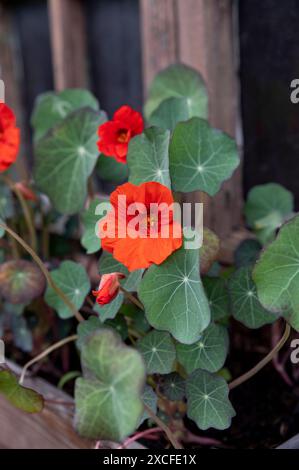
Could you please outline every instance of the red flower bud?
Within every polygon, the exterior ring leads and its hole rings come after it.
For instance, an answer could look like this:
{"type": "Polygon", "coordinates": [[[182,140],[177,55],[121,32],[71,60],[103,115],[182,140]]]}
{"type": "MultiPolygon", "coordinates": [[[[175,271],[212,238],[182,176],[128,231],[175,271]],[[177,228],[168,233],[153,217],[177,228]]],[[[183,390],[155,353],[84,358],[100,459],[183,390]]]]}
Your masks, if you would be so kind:
{"type": "Polygon", "coordinates": [[[109,303],[116,297],[119,292],[120,286],[119,280],[126,277],[124,274],[116,272],[117,273],[111,273],[102,275],[98,290],[92,291],[92,293],[96,298],[96,302],[101,305],[104,305],[109,303]]]}

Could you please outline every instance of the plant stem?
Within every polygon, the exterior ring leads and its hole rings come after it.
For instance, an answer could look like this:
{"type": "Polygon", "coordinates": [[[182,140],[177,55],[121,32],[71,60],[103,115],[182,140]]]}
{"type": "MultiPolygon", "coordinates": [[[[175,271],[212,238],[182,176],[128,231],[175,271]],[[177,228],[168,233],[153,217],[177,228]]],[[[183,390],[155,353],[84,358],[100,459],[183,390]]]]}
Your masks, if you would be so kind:
{"type": "Polygon", "coordinates": [[[164,431],[172,445],[175,449],[183,449],[183,447],[178,441],[172,432],[166,424],[157,416],[155,414],[145,403],[144,405],[145,410],[148,414],[157,425],[159,427],[164,431]]]}
{"type": "Polygon", "coordinates": [[[139,309],[144,310],[144,307],[142,303],[132,294],[126,290],[121,286],[120,287],[120,291],[123,292],[126,297],[139,308],[139,309]]]}
{"type": "Polygon", "coordinates": [[[287,322],[284,333],[280,340],[272,350],[257,364],[251,369],[236,379],[229,383],[229,390],[233,389],[248,380],[261,370],[264,366],[271,362],[273,358],[284,345],[289,337],[290,336],[291,328],[287,322]]]}
{"type": "Polygon", "coordinates": [[[79,337],[76,335],[72,335],[68,337],[63,339],[56,343],[51,346],[37,356],[31,360],[23,367],[19,382],[22,385],[25,378],[26,372],[28,368],[45,357],[52,352],[57,349],[58,349],[68,343],[76,340],[79,337]]]}
{"type": "Polygon", "coordinates": [[[84,319],[73,304],[59,287],[55,283],[52,279],[50,274],[48,270],[42,261],[39,257],[29,245],[15,232],[5,224],[0,222],[0,227],[4,229],[8,233],[28,252],[39,267],[46,279],[48,283],[51,287],[56,293],[72,312],[79,322],[84,321],[84,319]]]}
{"type": "Polygon", "coordinates": [[[2,175],[3,180],[15,194],[18,199],[24,215],[25,221],[27,226],[30,239],[30,244],[34,251],[38,250],[37,249],[37,241],[36,232],[32,215],[32,213],[28,204],[22,194],[8,175],[2,175]]]}

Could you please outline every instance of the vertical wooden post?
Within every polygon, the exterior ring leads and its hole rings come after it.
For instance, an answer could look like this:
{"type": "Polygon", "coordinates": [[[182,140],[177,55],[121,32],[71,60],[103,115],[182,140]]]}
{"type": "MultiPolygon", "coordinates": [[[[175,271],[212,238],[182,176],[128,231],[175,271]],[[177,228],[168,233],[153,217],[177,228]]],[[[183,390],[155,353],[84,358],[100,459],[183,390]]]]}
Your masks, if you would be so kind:
{"type": "Polygon", "coordinates": [[[85,29],[85,20],[83,12],[83,0],[48,0],[51,40],[55,88],[59,91],[66,88],[77,87],[87,87],[87,82],[86,38],[85,29]]]}
{"type": "MultiPolygon", "coordinates": [[[[212,125],[236,137],[238,113],[238,88],[233,40],[233,11],[232,0],[141,0],[141,18],[143,33],[143,38],[148,42],[144,46],[144,82],[146,87],[152,77],[160,68],[176,61],[182,62],[195,68],[201,73],[206,81],[209,95],[209,118],[212,125]],[[163,31],[157,34],[156,17],[161,25],[166,24],[171,33],[170,53],[163,45],[163,31]],[[153,58],[159,56],[158,62],[154,63],[153,58]]],[[[204,213],[205,224],[213,229],[222,237],[226,237],[241,224],[242,216],[242,194],[241,171],[237,170],[231,180],[225,183],[217,196],[212,200],[205,194],[203,199],[205,204],[204,213]]],[[[188,194],[187,199],[195,201],[200,199],[199,193],[188,194]]]]}

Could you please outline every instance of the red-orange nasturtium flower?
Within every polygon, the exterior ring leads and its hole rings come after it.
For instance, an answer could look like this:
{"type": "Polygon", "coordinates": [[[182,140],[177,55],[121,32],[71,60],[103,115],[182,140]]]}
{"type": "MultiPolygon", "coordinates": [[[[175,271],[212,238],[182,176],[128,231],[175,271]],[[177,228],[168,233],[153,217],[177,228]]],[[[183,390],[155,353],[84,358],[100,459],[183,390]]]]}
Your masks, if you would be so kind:
{"type": "Polygon", "coordinates": [[[119,291],[120,287],[119,280],[125,277],[125,275],[121,273],[115,272],[116,273],[104,274],[102,275],[98,290],[92,291],[92,293],[96,298],[96,302],[100,305],[104,305],[110,303],[117,295],[119,291]]]}
{"type": "Polygon", "coordinates": [[[20,130],[16,126],[16,120],[13,112],[5,103],[0,103],[0,172],[7,170],[11,165],[16,160],[19,149],[20,141],[20,130]]]}
{"type": "Polygon", "coordinates": [[[119,108],[114,114],[113,119],[99,126],[98,134],[100,139],[98,142],[98,147],[100,152],[107,156],[114,157],[119,162],[126,163],[126,159],[128,150],[128,145],[131,138],[143,132],[144,125],[142,115],[130,107],[126,105],[119,108]]]}
{"type": "Polygon", "coordinates": [[[129,271],[148,267],[152,264],[160,264],[182,245],[182,229],[180,224],[174,220],[173,205],[174,201],[171,190],[158,182],[147,182],[137,186],[127,182],[119,187],[109,196],[112,209],[99,223],[99,235],[101,239],[101,245],[103,249],[113,254],[114,258],[126,266],[129,271]],[[158,213],[152,215],[151,207],[156,204],[160,205],[158,213]],[[139,222],[134,226],[137,217],[139,222]]]}

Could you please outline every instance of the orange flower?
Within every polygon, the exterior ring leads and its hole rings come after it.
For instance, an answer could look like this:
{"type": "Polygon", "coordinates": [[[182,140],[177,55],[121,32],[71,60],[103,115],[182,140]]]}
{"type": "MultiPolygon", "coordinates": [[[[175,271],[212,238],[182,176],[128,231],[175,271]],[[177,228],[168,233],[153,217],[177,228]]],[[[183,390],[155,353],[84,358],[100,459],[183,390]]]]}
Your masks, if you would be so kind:
{"type": "Polygon", "coordinates": [[[102,248],[113,254],[114,258],[125,265],[130,271],[148,267],[152,264],[161,264],[174,251],[182,246],[182,230],[180,224],[173,219],[173,198],[171,190],[157,182],[148,182],[137,186],[130,183],[126,183],[119,187],[111,194],[110,199],[112,210],[99,223],[99,233],[102,243],[102,248]],[[154,205],[157,210],[152,210],[154,205]]]}
{"type": "Polygon", "coordinates": [[[16,125],[16,120],[13,112],[5,103],[0,103],[0,172],[7,170],[11,164],[15,162],[19,150],[20,140],[20,132],[16,125]]]}
{"type": "Polygon", "coordinates": [[[103,153],[104,155],[114,157],[118,162],[125,163],[128,150],[128,146],[130,139],[138,134],[142,133],[144,125],[142,115],[128,106],[123,106],[115,112],[112,120],[106,122],[99,127],[98,134],[100,138],[98,145],[99,151],[103,153]]]}
{"type": "Polygon", "coordinates": [[[102,275],[98,290],[92,291],[92,293],[96,298],[96,302],[101,305],[109,304],[117,295],[119,291],[120,287],[119,280],[125,277],[125,274],[115,272],[115,273],[106,274],[102,275]]]}

